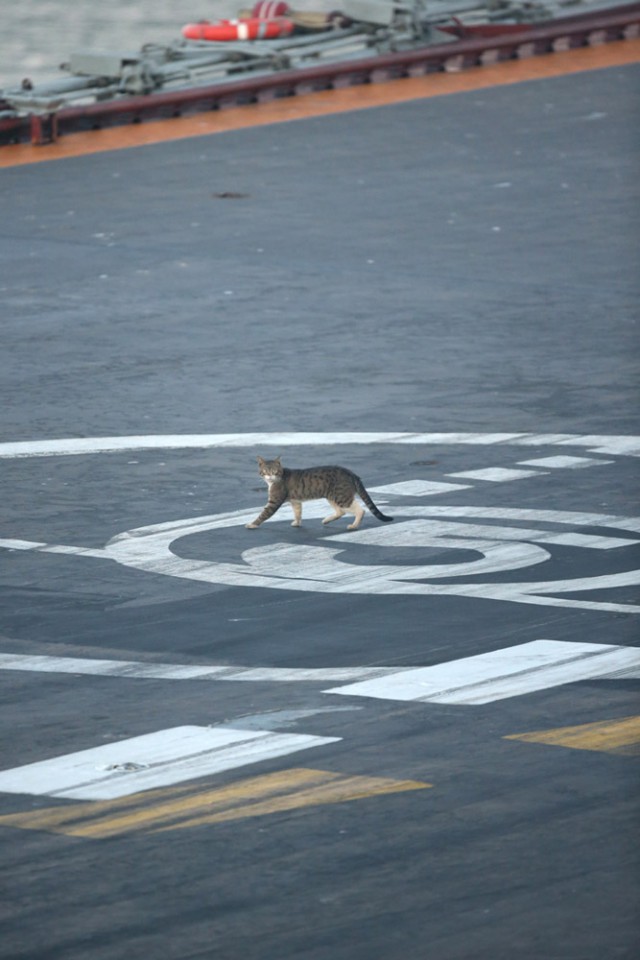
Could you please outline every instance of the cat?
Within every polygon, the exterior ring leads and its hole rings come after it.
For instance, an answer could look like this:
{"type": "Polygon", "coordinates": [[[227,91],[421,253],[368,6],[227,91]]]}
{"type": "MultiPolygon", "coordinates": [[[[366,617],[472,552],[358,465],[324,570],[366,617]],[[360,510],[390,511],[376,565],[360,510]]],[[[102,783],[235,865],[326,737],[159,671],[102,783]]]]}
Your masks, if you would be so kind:
{"type": "Polygon", "coordinates": [[[281,465],[280,457],[267,461],[258,455],[259,473],[265,480],[269,488],[267,505],[253,522],[246,524],[247,529],[254,529],[275,514],[285,501],[290,502],[294,513],[292,526],[301,527],[302,501],[326,498],[335,512],[322,520],[323,524],[329,523],[350,512],[356,518],[346,529],[353,530],[358,529],[365,512],[362,506],[355,498],[356,493],[373,514],[382,522],[390,522],[394,519],[383,514],[374,503],[358,476],[346,468],[339,466],[322,466],[303,469],[289,469],[281,465]]]}

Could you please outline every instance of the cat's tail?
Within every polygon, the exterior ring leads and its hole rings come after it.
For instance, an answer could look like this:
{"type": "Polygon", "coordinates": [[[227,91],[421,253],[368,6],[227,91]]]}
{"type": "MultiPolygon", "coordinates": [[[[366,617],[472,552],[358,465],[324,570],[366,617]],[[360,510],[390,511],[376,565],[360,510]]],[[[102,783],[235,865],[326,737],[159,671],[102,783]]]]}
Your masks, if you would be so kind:
{"type": "Polygon", "coordinates": [[[356,477],[356,491],[364,503],[376,518],[383,522],[392,522],[394,518],[383,514],[373,501],[360,479],[356,477]]]}

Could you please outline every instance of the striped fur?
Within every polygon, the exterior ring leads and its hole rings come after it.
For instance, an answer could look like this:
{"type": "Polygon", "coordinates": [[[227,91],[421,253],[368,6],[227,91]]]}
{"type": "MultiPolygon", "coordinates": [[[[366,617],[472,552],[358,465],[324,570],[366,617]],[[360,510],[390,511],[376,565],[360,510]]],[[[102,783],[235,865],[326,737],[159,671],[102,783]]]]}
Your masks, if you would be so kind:
{"type": "Polygon", "coordinates": [[[267,505],[253,522],[247,525],[247,529],[254,529],[273,516],[283,503],[290,502],[294,513],[293,526],[301,526],[302,502],[325,498],[335,511],[323,520],[324,525],[348,513],[355,515],[354,522],[348,525],[348,530],[358,529],[365,511],[356,498],[356,494],[373,514],[382,522],[390,522],[393,518],[384,515],[374,503],[360,478],[348,469],[338,466],[322,466],[303,469],[290,469],[282,466],[279,457],[268,461],[258,456],[259,472],[266,482],[269,489],[267,505]]]}

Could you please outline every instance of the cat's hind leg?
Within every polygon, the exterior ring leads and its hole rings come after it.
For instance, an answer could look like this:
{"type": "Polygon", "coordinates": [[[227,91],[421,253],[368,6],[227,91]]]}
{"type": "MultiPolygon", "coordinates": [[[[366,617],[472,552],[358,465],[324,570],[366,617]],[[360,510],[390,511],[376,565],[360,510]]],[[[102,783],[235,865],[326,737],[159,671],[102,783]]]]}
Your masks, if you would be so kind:
{"type": "Polygon", "coordinates": [[[324,518],[322,521],[323,524],[327,524],[333,521],[341,518],[347,511],[343,508],[333,501],[329,500],[330,505],[334,508],[334,513],[324,518]]]}
{"type": "Polygon", "coordinates": [[[297,527],[301,526],[302,522],[302,503],[299,501],[291,501],[291,505],[294,515],[294,519],[291,525],[297,527]]]}
{"type": "Polygon", "coordinates": [[[358,501],[354,497],[354,499],[346,512],[353,513],[355,518],[353,522],[347,526],[347,530],[354,530],[358,528],[365,513],[364,509],[358,501]]]}

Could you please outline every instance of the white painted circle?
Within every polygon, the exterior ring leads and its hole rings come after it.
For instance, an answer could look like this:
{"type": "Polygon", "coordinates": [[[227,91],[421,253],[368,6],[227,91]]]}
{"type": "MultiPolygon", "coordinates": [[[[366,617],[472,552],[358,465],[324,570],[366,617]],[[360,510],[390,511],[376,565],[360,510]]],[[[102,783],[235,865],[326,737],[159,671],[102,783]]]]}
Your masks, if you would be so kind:
{"type": "MultiPolygon", "coordinates": [[[[519,582],[469,582],[467,577],[500,573],[543,563],[551,557],[547,545],[562,542],[585,547],[606,539],[577,534],[558,535],[556,525],[593,526],[640,532],[640,520],[582,513],[436,505],[394,506],[394,514],[401,519],[407,532],[406,546],[431,546],[476,552],[477,559],[456,563],[420,565],[362,564],[357,561],[357,545],[367,545],[368,530],[325,537],[320,545],[299,545],[286,542],[261,546],[254,531],[246,535],[253,538],[237,564],[180,557],[173,545],[189,535],[234,526],[242,526],[256,516],[255,509],[152,525],[121,533],[100,550],[16,541],[0,541],[7,548],[71,553],[114,561],[122,565],[147,572],[210,583],[329,593],[439,595],[475,597],[589,609],[640,612],[640,606],[578,599],[564,595],[640,584],[640,571],[566,580],[519,582]],[[507,520],[511,526],[484,526],[480,536],[469,519],[507,520]]],[[[298,446],[373,444],[426,445],[440,444],[541,446],[576,447],[611,455],[637,455],[640,451],[640,437],[551,434],[443,434],[371,433],[357,434],[251,434],[92,438],[0,444],[0,457],[62,456],[142,450],[259,446],[265,449],[298,446]]],[[[399,545],[396,536],[386,535],[375,537],[376,546],[399,545]]],[[[637,544],[629,537],[616,543],[599,543],[602,548],[637,544]]],[[[306,505],[305,517],[321,516],[323,512],[306,505]]]]}
{"type": "MultiPolygon", "coordinates": [[[[119,535],[108,543],[104,552],[105,557],[135,569],[208,583],[327,593],[441,595],[473,597],[602,610],[640,611],[640,606],[574,599],[552,595],[640,584],[640,571],[566,580],[504,583],[470,583],[463,581],[466,576],[514,570],[548,560],[550,552],[525,540],[517,540],[518,527],[494,527],[496,539],[491,541],[468,537],[474,526],[459,524],[458,538],[433,536],[429,545],[477,551],[484,558],[471,563],[421,566],[365,565],[344,562],[340,555],[345,549],[340,541],[357,542],[358,532],[325,538],[320,546],[273,543],[252,547],[242,552],[242,563],[222,563],[181,557],[173,546],[185,537],[229,527],[242,526],[255,515],[255,511],[238,511],[139,528],[119,535]],[[460,582],[446,584],[422,582],[422,579],[460,578],[460,582]]],[[[633,521],[608,516],[557,511],[520,510],[512,508],[424,506],[403,506],[395,511],[398,517],[416,518],[428,516],[514,520],[527,522],[526,535],[557,542],[560,535],[545,528],[550,525],[590,526],[597,525],[627,530],[633,521]],[[538,532],[530,530],[532,524],[541,524],[538,532]]],[[[316,507],[306,512],[311,516],[320,517],[324,511],[316,507]]],[[[455,526],[449,518],[446,527],[449,531],[455,526]]],[[[416,545],[409,537],[407,547],[416,545]]],[[[424,545],[425,536],[417,538],[424,545]]]]}

